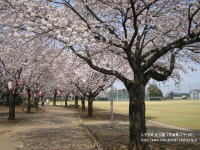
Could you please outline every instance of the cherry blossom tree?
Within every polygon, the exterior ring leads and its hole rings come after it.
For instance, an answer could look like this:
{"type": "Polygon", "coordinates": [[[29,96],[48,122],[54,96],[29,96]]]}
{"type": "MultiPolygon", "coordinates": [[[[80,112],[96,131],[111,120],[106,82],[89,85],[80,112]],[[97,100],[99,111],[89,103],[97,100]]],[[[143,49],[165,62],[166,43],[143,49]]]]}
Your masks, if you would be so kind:
{"type": "MultiPolygon", "coordinates": [[[[145,86],[150,79],[161,81],[167,80],[170,76],[178,78],[180,70],[187,70],[190,61],[200,63],[199,57],[193,53],[198,47],[200,39],[200,6],[199,1],[195,0],[191,1],[187,0],[105,0],[69,0],[59,0],[45,1],[44,3],[21,1],[16,1],[2,0],[0,9],[2,10],[1,19],[9,15],[11,19],[17,18],[12,28],[19,29],[12,33],[16,35],[21,34],[25,36],[29,33],[27,37],[36,37],[42,35],[55,39],[67,46],[79,57],[89,64],[91,68],[104,74],[115,76],[122,81],[127,89],[130,98],[129,109],[130,130],[129,137],[129,150],[140,150],[145,149],[145,143],[141,142],[141,137],[146,131],[144,94],[145,96],[145,86]],[[27,30],[22,34],[21,30],[27,30]]],[[[10,20],[6,20],[1,24],[9,24],[10,20]]]]}
{"type": "Polygon", "coordinates": [[[13,85],[14,86],[13,91],[9,92],[10,97],[9,106],[9,120],[11,120],[15,119],[15,107],[16,99],[19,94],[20,88],[19,81],[20,81],[23,69],[26,67],[27,58],[26,57],[23,53],[25,51],[25,47],[21,47],[21,51],[16,51],[17,44],[21,42],[12,37],[8,36],[4,38],[2,38],[3,34],[4,36],[5,34],[4,28],[1,28],[1,46],[0,44],[1,49],[0,54],[1,54],[0,61],[0,65],[2,69],[1,69],[3,73],[4,83],[5,87],[7,85],[8,81],[11,81],[13,85]]]}
{"type": "Polygon", "coordinates": [[[82,23],[86,25],[89,31],[91,41],[87,41],[87,45],[82,45],[78,47],[79,43],[84,43],[83,41],[79,42],[80,38],[77,39],[70,47],[73,52],[88,63],[90,67],[102,73],[115,76],[122,81],[128,90],[130,99],[129,110],[130,125],[129,148],[131,150],[136,150],[145,149],[145,144],[141,142],[141,135],[146,132],[144,94],[145,96],[145,86],[150,79],[153,79],[159,81],[163,81],[172,75],[178,78],[178,70],[188,66],[185,65],[185,61],[193,61],[199,63],[199,58],[192,53],[197,47],[198,42],[200,41],[199,20],[199,14],[200,6],[198,1],[164,1],[160,0],[144,1],[131,1],[75,1],[75,5],[67,1],[62,1],[62,5],[63,5],[72,10],[82,23]],[[123,68],[127,68],[126,67],[130,68],[124,72],[123,68]],[[107,61],[111,58],[115,62],[107,61]],[[123,65],[119,66],[119,60],[123,65]],[[104,64],[105,61],[109,64],[104,64]],[[126,73],[130,70],[128,74],[126,73]]]}
{"type": "Polygon", "coordinates": [[[76,65],[72,71],[74,72],[74,77],[72,81],[74,85],[77,89],[79,92],[79,96],[81,99],[82,105],[82,109],[84,112],[85,108],[85,98],[89,99],[88,100],[88,117],[92,117],[93,115],[93,101],[94,101],[96,96],[102,91],[109,87],[114,81],[116,79],[111,76],[106,75],[93,70],[86,64],[79,64],[79,67],[77,66],[76,65]]]}
{"type": "MultiPolygon", "coordinates": [[[[25,88],[27,91],[27,97],[28,95],[27,104],[27,113],[30,113],[31,111],[31,100],[34,96],[34,103],[35,103],[37,107],[38,103],[38,96],[40,89],[41,91],[43,86],[44,87],[48,78],[47,74],[49,73],[49,62],[51,59],[52,55],[51,50],[53,50],[49,47],[48,46],[46,42],[41,40],[35,40],[37,41],[32,41],[28,44],[32,44],[36,46],[32,46],[32,52],[29,52],[30,57],[29,55],[27,62],[27,65],[22,75],[23,80],[25,80],[26,84],[25,83],[25,88]]],[[[31,49],[30,47],[29,50],[31,49]]]]}
{"type": "Polygon", "coordinates": [[[51,74],[51,76],[48,82],[47,88],[53,93],[54,97],[54,105],[56,105],[56,101],[58,93],[58,90],[60,94],[64,94],[65,98],[65,106],[67,106],[67,104],[68,96],[76,89],[72,86],[71,81],[73,77],[72,73],[70,72],[71,68],[73,68],[74,57],[73,53],[65,49],[59,49],[54,58],[53,62],[51,65],[51,70],[50,68],[51,74]]]}
{"type": "MultiPolygon", "coordinates": [[[[15,105],[16,97],[20,92],[19,81],[22,79],[26,82],[25,87],[27,90],[27,112],[30,113],[31,111],[31,100],[35,92],[36,96],[40,89],[45,86],[46,82],[49,78],[50,77],[46,74],[50,74],[49,67],[50,69],[51,62],[57,54],[58,53],[55,49],[59,50],[59,47],[54,48],[56,47],[49,46],[48,42],[44,39],[42,39],[32,40],[26,43],[23,43],[23,39],[16,38],[10,37],[8,33],[6,38],[3,39],[1,45],[1,52],[0,50],[1,56],[0,61],[1,71],[5,82],[12,81],[14,85],[13,99],[12,110],[11,108],[12,115],[9,115],[9,118],[14,119],[15,119],[15,105]]],[[[37,95],[34,99],[34,103],[38,106],[38,100],[37,95]]]]}

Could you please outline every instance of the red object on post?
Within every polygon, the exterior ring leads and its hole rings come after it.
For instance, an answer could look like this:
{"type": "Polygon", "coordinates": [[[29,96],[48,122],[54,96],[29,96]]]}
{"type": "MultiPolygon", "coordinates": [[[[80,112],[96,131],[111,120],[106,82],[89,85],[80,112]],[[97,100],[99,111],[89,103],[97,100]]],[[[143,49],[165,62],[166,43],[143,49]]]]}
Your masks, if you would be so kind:
{"type": "Polygon", "coordinates": [[[13,86],[12,82],[8,82],[8,90],[11,91],[13,90],[13,86]]]}
{"type": "Polygon", "coordinates": [[[35,92],[34,95],[35,99],[37,96],[37,94],[35,92]]]}
{"type": "Polygon", "coordinates": [[[19,87],[22,88],[23,87],[25,82],[23,81],[25,80],[19,79],[18,82],[19,87]]]}
{"type": "Polygon", "coordinates": [[[60,95],[60,91],[58,89],[57,94],[59,97],[60,95]]]}
{"type": "Polygon", "coordinates": [[[25,88],[22,92],[22,94],[25,98],[26,94],[26,92],[25,88]]]}
{"type": "Polygon", "coordinates": [[[42,96],[42,91],[39,91],[38,95],[39,97],[42,96]]]}
{"type": "Polygon", "coordinates": [[[33,96],[33,91],[30,91],[30,95],[33,96]]]}

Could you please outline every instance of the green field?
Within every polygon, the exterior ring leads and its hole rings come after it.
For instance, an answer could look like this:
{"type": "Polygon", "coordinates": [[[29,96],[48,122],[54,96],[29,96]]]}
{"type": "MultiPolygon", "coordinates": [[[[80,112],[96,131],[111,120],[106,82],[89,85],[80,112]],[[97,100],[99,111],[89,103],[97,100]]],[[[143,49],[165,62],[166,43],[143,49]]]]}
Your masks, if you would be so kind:
{"type": "MultiPolygon", "coordinates": [[[[177,101],[171,100],[167,100],[169,101],[146,101],[146,116],[150,118],[152,120],[172,125],[189,129],[193,129],[200,130],[200,100],[195,101],[191,100],[181,100],[177,101]]],[[[117,102],[114,102],[114,111],[117,112],[124,114],[128,114],[128,102],[126,101],[121,101],[117,102]]],[[[105,102],[95,101],[94,103],[94,107],[95,107],[108,110],[110,109],[110,104],[109,102],[105,102]]]]}

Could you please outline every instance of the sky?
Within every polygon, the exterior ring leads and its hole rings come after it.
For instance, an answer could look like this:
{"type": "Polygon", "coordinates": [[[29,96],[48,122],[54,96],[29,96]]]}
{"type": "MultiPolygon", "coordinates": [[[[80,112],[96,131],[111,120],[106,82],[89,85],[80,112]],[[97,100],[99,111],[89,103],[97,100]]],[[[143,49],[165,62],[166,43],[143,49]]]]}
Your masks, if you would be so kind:
{"type": "Polygon", "coordinates": [[[170,80],[164,85],[162,84],[158,86],[162,89],[162,90],[164,94],[168,93],[170,91],[179,92],[183,92],[187,93],[194,89],[200,89],[200,67],[198,70],[194,72],[190,72],[186,74],[184,74],[182,75],[183,81],[180,82],[180,86],[175,86],[175,81],[170,80]]]}
{"type": "MultiPolygon", "coordinates": [[[[174,81],[170,79],[166,83],[160,82],[159,82],[158,86],[162,91],[164,95],[165,95],[171,91],[178,92],[188,93],[189,92],[194,89],[200,89],[200,65],[196,65],[196,67],[197,71],[193,72],[189,72],[185,74],[182,74],[182,77],[183,81],[181,81],[180,86],[176,86],[176,85],[175,81],[174,81]]],[[[125,88],[122,82],[118,80],[114,83],[114,88],[121,89],[125,88]]]]}

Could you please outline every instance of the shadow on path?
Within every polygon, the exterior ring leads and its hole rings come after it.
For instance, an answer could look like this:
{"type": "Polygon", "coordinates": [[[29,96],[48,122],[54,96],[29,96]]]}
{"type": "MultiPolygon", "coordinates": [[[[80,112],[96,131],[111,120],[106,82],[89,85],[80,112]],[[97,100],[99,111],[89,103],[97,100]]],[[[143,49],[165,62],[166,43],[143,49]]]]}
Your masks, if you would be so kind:
{"type": "MultiPolygon", "coordinates": [[[[14,123],[10,129],[12,131],[8,133],[10,138],[11,138],[13,143],[16,142],[19,142],[23,144],[17,146],[17,150],[93,150],[94,148],[91,142],[88,138],[83,131],[83,129],[80,125],[79,115],[74,111],[62,107],[44,106],[45,111],[43,112],[31,114],[20,114],[20,118],[24,118],[25,121],[19,120],[14,123]]],[[[0,125],[6,129],[7,129],[6,122],[5,124],[0,125]]]]}

